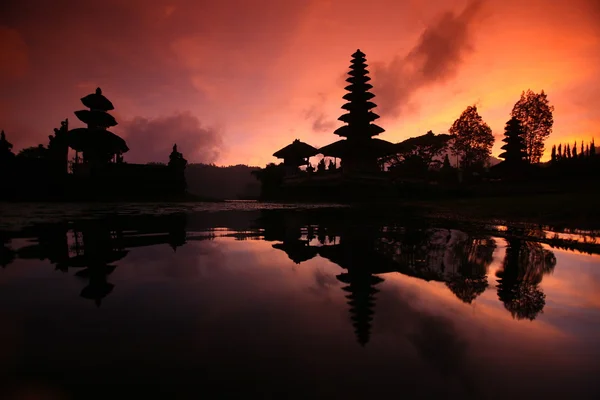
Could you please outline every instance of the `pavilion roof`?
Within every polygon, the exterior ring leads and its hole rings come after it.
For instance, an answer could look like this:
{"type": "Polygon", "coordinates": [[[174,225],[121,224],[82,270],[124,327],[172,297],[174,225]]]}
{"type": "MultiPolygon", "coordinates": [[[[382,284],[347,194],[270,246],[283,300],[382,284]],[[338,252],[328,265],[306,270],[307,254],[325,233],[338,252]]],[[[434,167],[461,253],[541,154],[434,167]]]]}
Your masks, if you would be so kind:
{"type": "Polygon", "coordinates": [[[129,149],[124,139],[117,135],[109,131],[101,129],[76,128],[69,131],[67,140],[70,148],[77,151],[97,150],[101,149],[111,153],[124,153],[130,150],[129,149]]]}
{"type": "Polygon", "coordinates": [[[102,93],[101,89],[97,88],[95,92],[86,96],[81,98],[81,102],[87,107],[91,109],[101,110],[106,111],[113,110],[114,108],[112,102],[105,97],[102,93]]]}
{"type": "Polygon", "coordinates": [[[114,117],[106,112],[97,110],[80,110],[74,112],[78,119],[87,124],[93,124],[98,126],[107,127],[115,126],[118,124],[114,117]]]}
{"type": "Polygon", "coordinates": [[[284,159],[289,158],[302,158],[311,157],[318,154],[318,150],[314,147],[297,139],[290,144],[279,150],[272,155],[275,157],[284,159]]]}
{"type": "Polygon", "coordinates": [[[396,145],[388,141],[372,138],[367,140],[355,141],[351,141],[344,139],[335,142],[323,147],[318,150],[318,154],[322,154],[326,156],[342,158],[349,153],[354,154],[357,152],[364,153],[370,153],[370,154],[378,157],[382,157],[396,153],[397,151],[396,145]]]}
{"type": "Polygon", "coordinates": [[[283,251],[287,254],[289,258],[297,264],[307,261],[315,257],[318,253],[318,248],[313,246],[308,246],[307,242],[299,241],[292,242],[288,242],[280,243],[272,245],[273,248],[278,249],[283,251]]]}

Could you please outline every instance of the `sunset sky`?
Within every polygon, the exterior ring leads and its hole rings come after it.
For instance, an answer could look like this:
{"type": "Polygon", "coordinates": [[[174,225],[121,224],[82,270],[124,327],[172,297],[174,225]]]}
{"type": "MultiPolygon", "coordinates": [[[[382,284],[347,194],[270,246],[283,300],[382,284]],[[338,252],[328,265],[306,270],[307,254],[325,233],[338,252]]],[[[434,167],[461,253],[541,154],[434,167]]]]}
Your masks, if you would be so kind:
{"type": "Polygon", "coordinates": [[[124,158],[131,162],[166,161],[174,141],[190,162],[263,165],[274,160],[272,153],[297,138],[318,147],[339,139],[332,131],[339,126],[346,77],[352,53],[358,49],[366,53],[381,125],[386,131],[379,138],[395,142],[428,132],[444,133],[467,106],[475,103],[498,139],[492,153],[498,155],[505,123],[522,90],[546,91],[555,109],[555,125],[546,148],[561,141],[600,140],[600,0],[370,0],[115,0],[93,1],[49,0],[7,0],[0,7],[0,126],[17,149],[47,142],[47,136],[67,117],[73,127],[82,126],[72,112],[83,107],[79,100],[99,86],[116,107],[113,114],[120,123],[111,130],[125,138],[131,150],[124,158]]]}

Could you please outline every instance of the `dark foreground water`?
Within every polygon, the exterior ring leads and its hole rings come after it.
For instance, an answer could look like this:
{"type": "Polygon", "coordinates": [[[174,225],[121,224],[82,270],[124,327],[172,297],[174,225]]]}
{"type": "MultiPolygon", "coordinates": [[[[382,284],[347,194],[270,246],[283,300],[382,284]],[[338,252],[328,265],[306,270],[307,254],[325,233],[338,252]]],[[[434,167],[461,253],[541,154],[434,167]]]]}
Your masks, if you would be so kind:
{"type": "Polygon", "coordinates": [[[600,242],[592,232],[554,232],[536,227],[512,227],[428,220],[410,214],[394,217],[361,213],[346,208],[264,209],[243,205],[139,209],[133,206],[119,211],[36,207],[3,208],[0,241],[0,397],[12,399],[131,398],[307,398],[473,398],[477,399],[540,398],[600,398],[600,242]]]}

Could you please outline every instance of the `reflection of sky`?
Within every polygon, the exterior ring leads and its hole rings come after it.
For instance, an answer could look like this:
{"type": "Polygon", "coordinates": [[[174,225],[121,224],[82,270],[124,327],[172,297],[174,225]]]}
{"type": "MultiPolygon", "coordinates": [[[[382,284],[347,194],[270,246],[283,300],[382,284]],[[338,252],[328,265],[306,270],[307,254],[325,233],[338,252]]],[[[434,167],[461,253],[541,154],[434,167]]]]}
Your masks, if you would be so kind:
{"type": "Polygon", "coordinates": [[[364,349],[356,341],[343,286],[335,277],[345,271],[319,256],[297,266],[283,252],[272,248],[272,242],[219,238],[212,241],[190,242],[175,252],[166,245],[131,250],[108,280],[116,286],[98,309],[91,301],[77,297],[87,282],[72,275],[54,271],[49,263],[18,260],[0,272],[0,317],[3,322],[0,332],[0,372],[31,368],[38,375],[61,370],[59,380],[94,380],[89,371],[112,371],[102,380],[137,379],[183,382],[192,375],[197,382],[215,382],[224,378],[249,382],[258,390],[291,389],[299,396],[314,396],[315,392],[350,397],[393,393],[496,398],[554,394],[565,388],[580,399],[594,387],[600,352],[598,286],[600,276],[598,258],[555,250],[558,261],[554,274],[545,276],[541,288],[547,294],[545,311],[534,321],[515,321],[497,298],[493,273],[501,266],[505,244],[500,239],[489,272],[490,288],[469,305],[458,300],[442,282],[428,282],[396,273],[384,274],[385,281],[378,286],[371,339],[364,349]]]}

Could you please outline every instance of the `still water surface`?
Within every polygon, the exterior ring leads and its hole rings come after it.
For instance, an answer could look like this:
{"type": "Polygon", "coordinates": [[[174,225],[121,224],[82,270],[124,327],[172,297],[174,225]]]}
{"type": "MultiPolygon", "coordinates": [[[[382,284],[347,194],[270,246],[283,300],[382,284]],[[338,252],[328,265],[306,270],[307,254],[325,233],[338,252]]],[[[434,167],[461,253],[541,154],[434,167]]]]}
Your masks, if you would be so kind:
{"type": "Polygon", "coordinates": [[[171,209],[148,213],[64,213],[62,218],[45,219],[42,211],[35,221],[13,215],[0,232],[2,248],[0,255],[0,383],[9,396],[45,395],[37,398],[90,398],[107,390],[114,395],[162,394],[166,398],[210,398],[253,394],[263,398],[366,398],[375,397],[504,399],[509,398],[600,398],[600,240],[591,232],[560,232],[534,227],[511,227],[427,220],[415,216],[391,217],[368,215],[344,208],[250,209],[241,205],[225,210],[171,209]]]}

